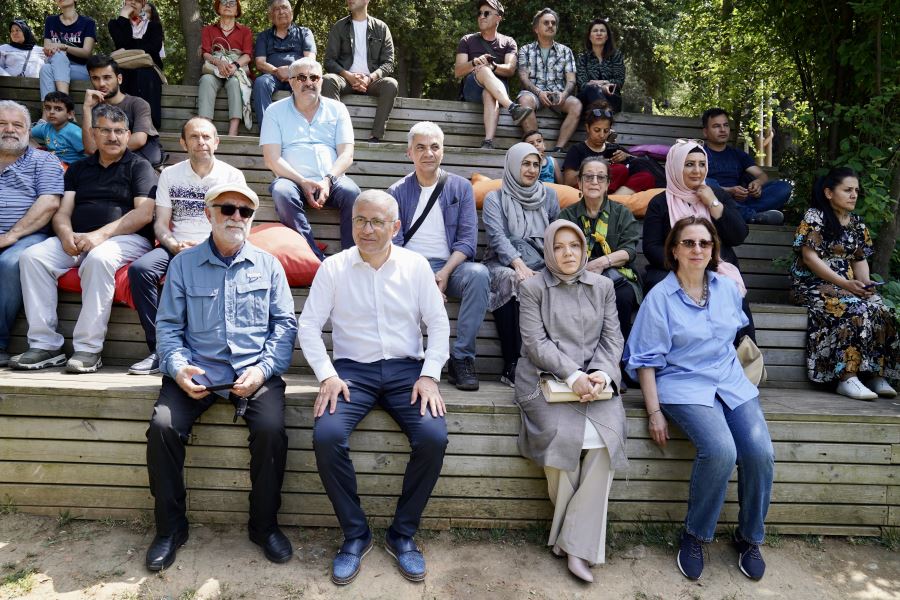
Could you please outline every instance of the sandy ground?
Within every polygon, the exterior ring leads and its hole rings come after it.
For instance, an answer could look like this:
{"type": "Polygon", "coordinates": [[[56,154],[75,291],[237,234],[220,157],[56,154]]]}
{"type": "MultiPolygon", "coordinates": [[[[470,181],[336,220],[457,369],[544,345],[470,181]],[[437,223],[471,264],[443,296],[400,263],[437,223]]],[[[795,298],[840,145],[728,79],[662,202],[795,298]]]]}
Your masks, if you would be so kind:
{"type": "Polygon", "coordinates": [[[360,577],[348,587],[338,588],[329,582],[329,565],[339,540],[338,530],[285,528],[295,547],[295,559],[282,566],[267,562],[257,547],[249,542],[241,527],[193,526],[189,543],[179,551],[175,566],[161,574],[151,574],[143,568],[144,552],[153,534],[138,524],[89,521],[62,522],[54,518],[9,514],[0,516],[0,598],[86,598],[132,600],[148,598],[195,599],[383,598],[392,600],[421,599],[631,599],[727,600],[784,598],[791,600],[900,599],[900,555],[870,541],[862,542],[840,538],[780,537],[763,549],[769,568],[763,581],[754,584],[738,571],[734,550],[723,540],[708,546],[706,571],[700,583],[686,581],[675,568],[673,549],[618,537],[606,564],[595,568],[595,584],[583,584],[569,576],[563,560],[554,559],[537,540],[538,533],[457,531],[424,533],[420,541],[428,561],[429,574],[424,584],[412,584],[401,578],[388,554],[379,545],[366,557],[360,577]]]}

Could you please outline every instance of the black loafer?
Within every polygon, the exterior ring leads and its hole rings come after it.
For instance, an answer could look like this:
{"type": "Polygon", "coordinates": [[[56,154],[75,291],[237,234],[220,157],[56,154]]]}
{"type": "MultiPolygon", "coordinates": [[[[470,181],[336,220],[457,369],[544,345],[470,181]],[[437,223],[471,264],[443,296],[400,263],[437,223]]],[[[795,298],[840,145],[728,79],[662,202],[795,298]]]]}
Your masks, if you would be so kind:
{"type": "Polygon", "coordinates": [[[290,560],[293,554],[292,546],[288,538],[279,528],[276,528],[265,536],[258,535],[251,531],[249,534],[249,539],[262,548],[266,558],[272,562],[277,563],[284,563],[290,560]]]}
{"type": "Polygon", "coordinates": [[[147,551],[145,563],[148,570],[153,571],[160,571],[166,569],[172,565],[176,557],[177,549],[185,544],[188,539],[188,529],[175,532],[173,535],[166,536],[156,535],[153,541],[147,551]]]}

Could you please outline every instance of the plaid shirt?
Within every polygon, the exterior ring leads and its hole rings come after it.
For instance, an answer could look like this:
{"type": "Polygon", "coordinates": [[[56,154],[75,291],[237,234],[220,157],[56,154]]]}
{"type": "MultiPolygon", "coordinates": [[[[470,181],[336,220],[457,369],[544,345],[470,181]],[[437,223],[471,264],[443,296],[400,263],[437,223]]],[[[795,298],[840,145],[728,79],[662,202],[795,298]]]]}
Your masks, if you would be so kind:
{"type": "Polygon", "coordinates": [[[538,42],[533,42],[520,48],[518,52],[518,67],[520,71],[525,71],[532,84],[542,91],[551,92],[563,92],[566,86],[566,73],[576,73],[574,55],[571,49],[564,45],[554,42],[549,51],[546,62],[543,59],[538,42]]]}

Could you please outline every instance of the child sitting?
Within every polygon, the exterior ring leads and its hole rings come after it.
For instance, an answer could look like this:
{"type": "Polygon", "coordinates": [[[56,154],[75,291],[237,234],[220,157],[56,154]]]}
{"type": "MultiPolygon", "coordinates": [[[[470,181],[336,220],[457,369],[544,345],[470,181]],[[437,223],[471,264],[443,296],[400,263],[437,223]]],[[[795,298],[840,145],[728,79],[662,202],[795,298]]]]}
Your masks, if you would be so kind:
{"type": "Polygon", "coordinates": [[[539,180],[543,182],[556,183],[562,181],[561,173],[559,167],[552,156],[545,156],[545,146],[542,134],[535,129],[524,134],[522,138],[523,142],[533,145],[539,152],[541,159],[541,168],[539,176],[539,180]]]}
{"type": "Polygon", "coordinates": [[[74,121],[74,102],[67,94],[55,91],[47,94],[44,99],[42,117],[32,128],[31,135],[32,139],[44,149],[56,155],[65,166],[86,157],[82,141],[82,130],[74,121]]]}

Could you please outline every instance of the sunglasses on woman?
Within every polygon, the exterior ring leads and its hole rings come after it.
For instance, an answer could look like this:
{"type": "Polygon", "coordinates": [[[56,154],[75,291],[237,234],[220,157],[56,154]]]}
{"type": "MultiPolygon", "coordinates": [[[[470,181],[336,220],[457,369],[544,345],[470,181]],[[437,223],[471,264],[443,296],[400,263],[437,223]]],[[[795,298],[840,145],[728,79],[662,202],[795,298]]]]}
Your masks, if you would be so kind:
{"type": "Polygon", "coordinates": [[[700,249],[708,249],[713,246],[713,241],[704,239],[702,240],[684,239],[679,242],[684,248],[692,249],[699,245],[700,249]]]}
{"type": "Polygon", "coordinates": [[[682,138],[676,139],[676,144],[691,144],[699,146],[704,148],[705,143],[703,140],[682,138]]]}
{"type": "Polygon", "coordinates": [[[214,204],[211,206],[218,208],[224,216],[228,217],[233,216],[237,211],[243,219],[250,219],[255,213],[255,209],[245,206],[238,207],[238,206],[231,204],[214,204]]]}
{"type": "Polygon", "coordinates": [[[607,109],[591,109],[590,113],[595,117],[599,117],[611,119],[614,117],[614,113],[607,109]]]}

